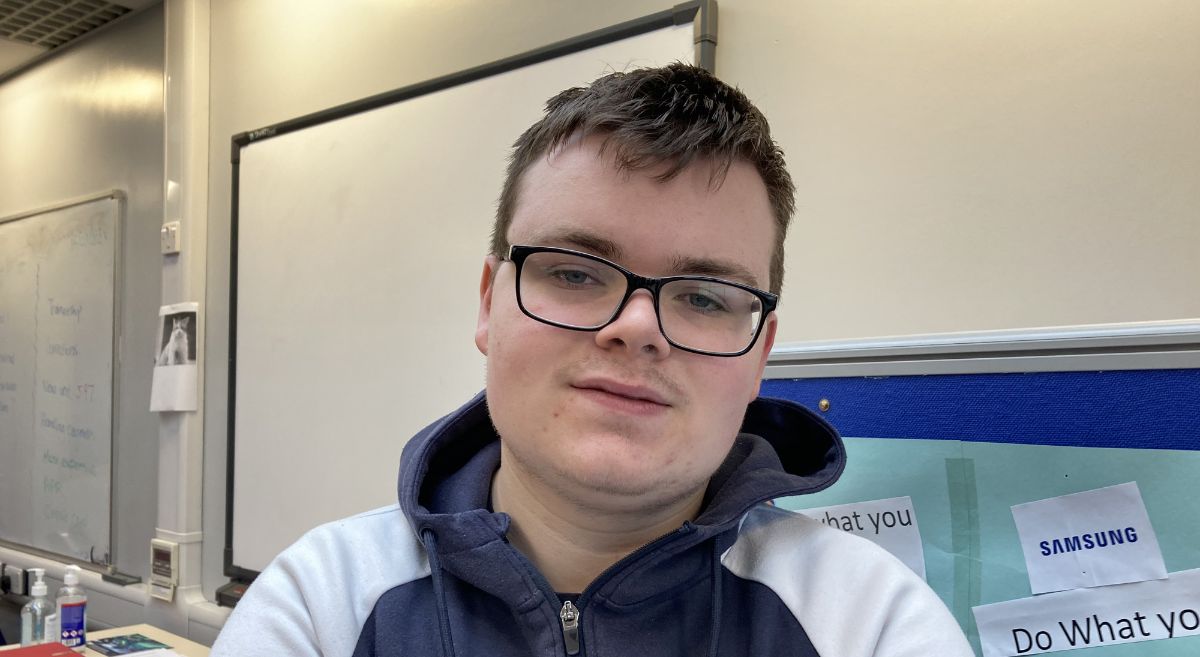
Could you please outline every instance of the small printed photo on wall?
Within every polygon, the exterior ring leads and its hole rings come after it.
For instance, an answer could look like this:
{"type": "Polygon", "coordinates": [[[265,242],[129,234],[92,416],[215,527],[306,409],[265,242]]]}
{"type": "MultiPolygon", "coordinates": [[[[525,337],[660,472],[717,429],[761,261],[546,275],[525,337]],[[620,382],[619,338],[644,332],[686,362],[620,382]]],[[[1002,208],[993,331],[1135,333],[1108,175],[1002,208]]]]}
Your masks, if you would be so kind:
{"type": "Polygon", "coordinates": [[[153,371],[150,411],[198,411],[198,355],[197,324],[200,307],[198,303],[190,302],[161,307],[159,311],[159,335],[156,343],[155,364],[153,371]]]}
{"type": "Polygon", "coordinates": [[[196,311],[184,311],[161,316],[161,320],[159,349],[156,366],[170,366],[192,364],[196,363],[196,311]]]}

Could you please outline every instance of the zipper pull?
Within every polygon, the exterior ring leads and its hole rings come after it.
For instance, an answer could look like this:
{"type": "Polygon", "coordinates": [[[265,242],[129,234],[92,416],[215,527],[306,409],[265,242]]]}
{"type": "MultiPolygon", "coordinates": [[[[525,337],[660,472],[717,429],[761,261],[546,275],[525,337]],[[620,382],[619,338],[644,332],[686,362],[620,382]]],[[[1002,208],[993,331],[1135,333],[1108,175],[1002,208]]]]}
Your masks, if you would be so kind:
{"type": "Polygon", "coordinates": [[[580,612],[569,599],[564,604],[560,612],[560,617],[562,625],[564,641],[568,655],[576,655],[580,652],[579,635],[579,622],[580,612]]]}

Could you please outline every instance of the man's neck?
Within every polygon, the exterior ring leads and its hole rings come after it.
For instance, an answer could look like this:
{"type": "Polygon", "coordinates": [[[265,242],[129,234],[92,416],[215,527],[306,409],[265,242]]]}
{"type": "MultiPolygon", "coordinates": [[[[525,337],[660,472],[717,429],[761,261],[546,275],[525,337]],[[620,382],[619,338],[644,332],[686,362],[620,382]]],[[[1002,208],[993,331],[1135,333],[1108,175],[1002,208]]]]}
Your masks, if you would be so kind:
{"type": "Polygon", "coordinates": [[[553,588],[559,593],[580,593],[607,568],[642,546],[676,529],[696,516],[702,503],[703,489],[686,498],[661,506],[629,506],[616,509],[581,505],[557,493],[537,480],[519,475],[519,469],[511,464],[506,468],[502,457],[502,464],[493,479],[491,491],[493,511],[508,513],[512,521],[507,539],[544,574],[553,588]]]}

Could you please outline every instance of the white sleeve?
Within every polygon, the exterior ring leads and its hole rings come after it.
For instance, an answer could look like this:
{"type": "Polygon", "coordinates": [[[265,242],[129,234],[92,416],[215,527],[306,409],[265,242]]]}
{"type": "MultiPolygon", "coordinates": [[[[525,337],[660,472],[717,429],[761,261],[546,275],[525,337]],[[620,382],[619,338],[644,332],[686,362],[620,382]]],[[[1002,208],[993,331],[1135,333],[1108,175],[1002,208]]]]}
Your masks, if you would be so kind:
{"type": "Polygon", "coordinates": [[[324,655],[315,636],[314,623],[302,583],[305,573],[301,566],[305,560],[297,552],[304,551],[300,542],[281,554],[261,573],[247,590],[228,619],[213,646],[209,657],[288,655],[295,657],[319,657],[324,655]]]}
{"type": "Polygon", "coordinates": [[[867,540],[794,513],[763,506],[748,515],[736,544],[723,556],[723,564],[737,576],[764,584],[776,593],[805,630],[819,654],[831,657],[971,657],[975,655],[958,624],[940,599],[925,582],[891,554],[867,540]]]}
{"type": "Polygon", "coordinates": [[[380,596],[391,589],[430,575],[425,551],[395,505],[315,528],[274,559],[252,583],[226,623],[213,646],[210,657],[348,657],[353,654],[362,629],[380,596]]]}

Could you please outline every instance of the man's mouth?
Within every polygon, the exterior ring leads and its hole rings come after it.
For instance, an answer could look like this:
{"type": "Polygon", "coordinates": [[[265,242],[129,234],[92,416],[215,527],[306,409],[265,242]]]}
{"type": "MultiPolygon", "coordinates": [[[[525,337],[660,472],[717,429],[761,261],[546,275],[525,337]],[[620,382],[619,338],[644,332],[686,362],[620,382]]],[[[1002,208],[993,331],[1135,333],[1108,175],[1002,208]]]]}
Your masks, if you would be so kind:
{"type": "Polygon", "coordinates": [[[666,396],[649,386],[625,383],[605,378],[586,378],[571,383],[572,387],[580,391],[593,400],[619,410],[638,413],[659,412],[671,406],[666,396]]]}

